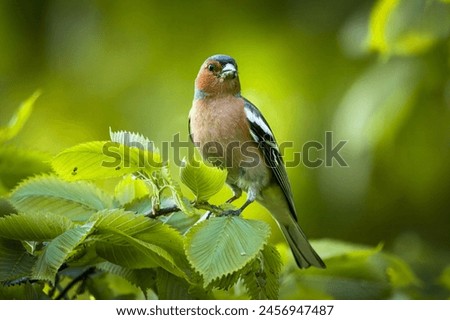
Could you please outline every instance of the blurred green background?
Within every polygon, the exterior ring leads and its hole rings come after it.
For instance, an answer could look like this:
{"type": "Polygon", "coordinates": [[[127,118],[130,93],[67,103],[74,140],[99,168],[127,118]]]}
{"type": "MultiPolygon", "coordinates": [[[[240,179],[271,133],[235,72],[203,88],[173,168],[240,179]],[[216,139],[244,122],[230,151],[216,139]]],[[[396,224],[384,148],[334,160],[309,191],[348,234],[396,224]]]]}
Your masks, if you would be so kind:
{"type": "MultiPolygon", "coordinates": [[[[449,295],[439,284],[441,274],[450,261],[450,3],[444,0],[363,1],[359,0],[255,1],[43,1],[7,0],[0,2],[0,125],[6,124],[19,104],[37,89],[43,90],[32,115],[22,132],[10,143],[25,150],[54,154],[77,143],[108,139],[108,128],[140,132],[156,142],[171,141],[176,133],[187,139],[187,118],[193,95],[193,83],[200,66],[206,57],[218,53],[230,54],[238,61],[243,94],[259,107],[271,125],[279,142],[294,141],[294,148],[284,151],[287,160],[308,141],[324,141],[326,131],[332,131],[335,145],[340,139],[348,141],[340,153],[349,166],[308,168],[302,165],[288,169],[302,225],[310,238],[334,238],[371,245],[384,244],[385,248],[406,260],[423,281],[427,297],[441,298],[449,295]]],[[[261,214],[260,208],[254,206],[248,214],[261,214]]],[[[309,156],[324,158],[323,150],[309,156]]]]}

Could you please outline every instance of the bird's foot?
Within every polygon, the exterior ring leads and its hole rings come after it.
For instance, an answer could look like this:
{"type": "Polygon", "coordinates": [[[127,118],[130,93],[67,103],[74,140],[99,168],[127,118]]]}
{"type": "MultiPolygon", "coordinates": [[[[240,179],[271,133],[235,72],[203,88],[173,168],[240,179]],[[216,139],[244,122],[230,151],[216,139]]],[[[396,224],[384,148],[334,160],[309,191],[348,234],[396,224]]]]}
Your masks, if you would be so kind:
{"type": "Polygon", "coordinates": [[[241,214],[242,210],[241,209],[238,209],[234,210],[226,210],[221,213],[220,216],[239,216],[241,214]]]}

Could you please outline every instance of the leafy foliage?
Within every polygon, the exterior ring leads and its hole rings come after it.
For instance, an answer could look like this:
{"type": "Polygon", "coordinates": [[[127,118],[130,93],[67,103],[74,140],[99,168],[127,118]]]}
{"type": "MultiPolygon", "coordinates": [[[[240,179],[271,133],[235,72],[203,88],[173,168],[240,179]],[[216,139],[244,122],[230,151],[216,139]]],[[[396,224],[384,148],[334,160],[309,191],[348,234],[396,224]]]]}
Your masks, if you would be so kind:
{"type": "Polygon", "coordinates": [[[428,2],[424,1],[390,0],[379,0],[372,11],[369,26],[369,47],[374,50],[379,52],[384,55],[417,55],[425,52],[431,47],[436,44],[438,40],[446,37],[450,29],[450,23],[448,17],[450,12],[450,8],[446,5],[437,1],[428,2]],[[413,26],[407,28],[406,25],[413,26]]]}
{"type": "Polygon", "coordinates": [[[249,265],[247,270],[244,274],[243,279],[245,285],[252,299],[277,299],[279,294],[279,277],[281,269],[281,262],[280,255],[274,247],[268,244],[264,248],[260,253],[260,257],[256,259],[249,265]]]}
{"type": "Polygon", "coordinates": [[[2,257],[0,260],[0,278],[3,281],[9,281],[14,280],[18,278],[30,276],[32,268],[36,261],[36,257],[31,254],[25,250],[20,241],[15,240],[11,240],[2,238],[0,241],[0,256],[2,257]]]}
{"type": "MultiPolygon", "coordinates": [[[[0,56],[2,83],[0,107],[0,212],[2,231],[0,235],[0,298],[19,299],[78,298],[95,299],[304,298],[439,298],[450,298],[449,203],[450,150],[448,146],[449,100],[450,0],[421,0],[327,1],[310,1],[264,2],[249,1],[227,3],[228,11],[241,13],[227,16],[228,27],[223,29],[223,20],[209,14],[212,7],[201,3],[185,6],[153,5],[149,2],[84,5],[80,2],[47,1],[44,8],[29,1],[20,6],[4,4],[0,12],[0,38],[5,39],[0,56]],[[329,267],[325,270],[298,270],[273,220],[256,204],[245,210],[243,217],[269,223],[272,233],[263,248],[242,267],[234,266],[208,283],[187,257],[192,246],[186,237],[199,225],[208,228],[204,211],[212,211],[211,219],[218,219],[228,194],[218,191],[222,184],[201,168],[190,168],[177,179],[168,163],[158,163],[159,152],[150,140],[139,133],[120,131],[107,133],[107,125],[130,127],[160,141],[179,131],[184,141],[189,89],[199,62],[209,54],[196,49],[186,60],[170,48],[204,49],[205,38],[218,33],[241,67],[243,95],[255,102],[270,122],[280,142],[292,140],[297,151],[304,142],[319,140],[331,127],[336,139],[348,141],[342,151],[349,168],[330,167],[308,170],[301,166],[288,169],[301,219],[308,235],[333,236],[313,243],[329,267]],[[50,90],[44,96],[32,95],[13,113],[5,106],[38,82],[50,90]],[[34,273],[40,269],[49,280],[36,280],[34,273]],[[94,138],[105,142],[95,142],[62,149],[94,138]],[[92,230],[84,234],[79,228],[93,223],[92,230]],[[377,244],[382,240],[386,245],[373,247],[356,243],[377,244]],[[184,179],[187,171],[194,174],[194,179],[184,179]],[[47,21],[45,29],[36,26],[40,21],[47,21]],[[336,239],[348,239],[355,243],[344,243],[336,239]],[[61,151],[59,160],[51,155],[61,151]],[[112,167],[98,167],[102,162],[112,167]]],[[[327,148],[306,155],[303,148],[301,160],[329,155],[327,148]]],[[[291,147],[285,148],[286,164],[297,156],[291,147]]]]}
{"type": "Polygon", "coordinates": [[[214,194],[218,193],[225,183],[226,173],[222,170],[218,168],[206,165],[204,162],[194,159],[193,159],[188,162],[181,168],[180,175],[181,181],[193,191],[196,196],[196,200],[200,202],[209,200],[214,194]]]}
{"type": "Polygon", "coordinates": [[[61,180],[54,176],[38,176],[25,181],[18,186],[11,194],[10,201],[18,211],[26,212],[33,211],[47,211],[63,215],[72,219],[81,221],[85,220],[93,213],[107,208],[111,208],[113,204],[113,198],[103,192],[91,183],[85,181],[69,182],[61,180]]]}
{"type": "Polygon", "coordinates": [[[24,150],[6,144],[18,134],[25,124],[29,117],[33,109],[35,102],[41,93],[37,91],[25,101],[21,104],[6,126],[0,128],[0,196],[7,193],[19,181],[37,172],[46,172],[50,170],[50,166],[46,163],[48,156],[40,152],[24,150]]]}
{"type": "Polygon", "coordinates": [[[259,221],[245,220],[238,217],[231,216],[227,217],[218,217],[203,221],[192,228],[186,235],[186,251],[188,259],[191,264],[203,277],[207,286],[211,281],[220,277],[239,270],[252,260],[262,249],[270,234],[270,228],[265,222],[259,221]]]}
{"type": "Polygon", "coordinates": [[[34,267],[32,278],[40,280],[47,280],[51,282],[54,282],[57,273],[62,264],[68,260],[73,255],[77,254],[76,249],[79,245],[81,245],[88,235],[93,231],[94,223],[91,222],[80,226],[76,226],[70,229],[53,239],[47,244],[38,258],[34,267]]]}
{"type": "Polygon", "coordinates": [[[32,241],[47,241],[53,239],[74,226],[71,220],[63,216],[57,215],[53,213],[38,212],[32,213],[23,213],[7,215],[0,219],[0,229],[3,237],[10,239],[32,241]]]}
{"type": "Polygon", "coordinates": [[[296,288],[283,287],[286,291],[280,295],[297,295],[307,298],[302,292],[317,294],[317,298],[338,297],[345,299],[365,299],[388,298],[394,291],[402,288],[415,287],[419,284],[416,278],[409,268],[403,269],[404,265],[400,265],[389,256],[381,252],[381,246],[374,248],[337,241],[324,239],[312,243],[319,252],[324,252],[323,257],[327,262],[327,268],[326,273],[322,270],[308,269],[301,273],[296,273],[291,280],[300,283],[296,288]],[[394,273],[398,278],[392,277],[394,273]]]}
{"type": "Polygon", "coordinates": [[[225,172],[197,161],[186,163],[180,172],[180,179],[194,193],[195,202],[186,198],[151,142],[140,134],[121,131],[110,133],[111,141],[96,141],[82,144],[66,149],[54,157],[51,163],[55,173],[36,175],[21,182],[10,192],[8,200],[13,210],[0,216],[0,297],[9,298],[42,298],[93,297],[97,299],[130,298],[188,299],[223,298],[231,292],[247,292],[243,297],[266,299],[289,298],[293,295],[316,298],[372,298],[387,297],[396,289],[404,290],[421,284],[406,263],[397,257],[381,253],[381,247],[371,248],[327,240],[318,241],[315,246],[330,268],[326,271],[314,269],[301,271],[289,264],[284,271],[280,253],[269,241],[271,230],[266,222],[221,214],[231,206],[210,205],[207,201],[222,189],[226,178],[225,172]],[[120,164],[109,165],[111,150],[117,151],[112,158],[120,164]],[[108,178],[109,192],[100,188],[108,178]]]}
{"type": "Polygon", "coordinates": [[[10,120],[6,127],[0,127],[0,145],[9,140],[15,137],[21,130],[31,114],[35,102],[41,93],[38,91],[31,96],[26,100],[24,101],[10,120]]]}

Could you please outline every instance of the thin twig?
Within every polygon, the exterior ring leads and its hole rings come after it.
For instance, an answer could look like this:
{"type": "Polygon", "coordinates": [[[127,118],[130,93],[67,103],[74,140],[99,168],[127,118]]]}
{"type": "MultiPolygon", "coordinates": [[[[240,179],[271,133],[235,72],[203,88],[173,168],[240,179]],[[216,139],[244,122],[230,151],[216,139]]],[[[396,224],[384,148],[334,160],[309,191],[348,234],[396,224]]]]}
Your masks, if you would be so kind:
{"type": "Polygon", "coordinates": [[[205,210],[210,211],[213,213],[222,213],[224,210],[220,207],[216,205],[211,204],[207,202],[196,202],[195,204],[194,202],[194,207],[198,209],[202,209],[205,210]]]}
{"type": "Polygon", "coordinates": [[[173,206],[171,207],[167,207],[163,208],[155,209],[149,213],[144,216],[146,216],[151,218],[155,218],[160,216],[170,214],[181,210],[180,209],[178,206],[173,206]]]}
{"type": "Polygon", "coordinates": [[[90,267],[83,272],[72,280],[60,293],[55,299],[55,300],[59,300],[65,297],[70,290],[71,289],[75,286],[78,282],[86,280],[87,277],[95,272],[95,267],[90,267]]]}

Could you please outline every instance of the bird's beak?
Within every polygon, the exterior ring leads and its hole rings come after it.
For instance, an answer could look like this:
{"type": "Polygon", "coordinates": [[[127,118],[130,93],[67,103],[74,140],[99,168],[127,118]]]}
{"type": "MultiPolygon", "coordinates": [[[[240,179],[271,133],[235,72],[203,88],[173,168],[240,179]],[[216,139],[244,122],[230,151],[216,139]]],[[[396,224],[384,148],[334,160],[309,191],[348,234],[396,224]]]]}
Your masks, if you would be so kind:
{"type": "Polygon", "coordinates": [[[221,79],[222,78],[233,79],[237,77],[237,71],[234,65],[230,63],[227,63],[223,68],[220,74],[221,79]]]}

